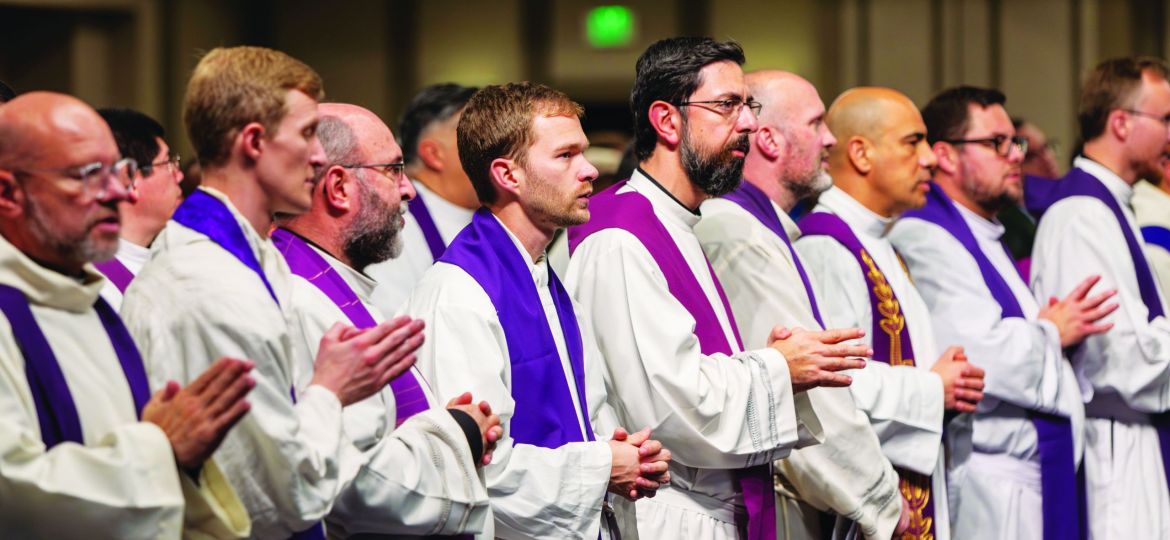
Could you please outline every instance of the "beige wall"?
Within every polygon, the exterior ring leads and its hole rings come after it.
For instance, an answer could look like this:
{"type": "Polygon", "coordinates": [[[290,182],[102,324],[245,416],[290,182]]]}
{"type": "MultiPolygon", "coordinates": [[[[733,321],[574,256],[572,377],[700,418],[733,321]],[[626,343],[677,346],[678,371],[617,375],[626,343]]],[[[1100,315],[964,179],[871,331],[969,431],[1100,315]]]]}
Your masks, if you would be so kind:
{"type": "Polygon", "coordinates": [[[74,93],[97,105],[131,105],[161,118],[184,153],[190,153],[180,129],[180,107],[187,77],[202,51],[221,45],[252,43],[281,48],[313,65],[324,77],[329,98],[363,104],[393,123],[406,101],[423,85],[448,80],[477,85],[533,78],[561,87],[580,100],[625,102],[639,52],[653,40],[690,31],[739,40],[747,49],[748,69],[781,68],[801,73],[816,84],[827,102],[850,85],[875,84],[896,87],[921,104],[941,88],[957,84],[998,85],[1009,95],[1008,110],[1031,118],[1057,138],[1072,145],[1078,79],[1102,57],[1139,52],[1168,51],[1170,0],[1161,5],[1161,21],[1141,18],[1141,9],[1159,5],[1157,0],[709,0],[625,0],[639,14],[637,41],[626,49],[595,51],[582,44],[581,16],[594,0],[343,0],[331,3],[305,0],[0,0],[0,78],[15,83],[19,89],[47,88],[74,93]]]}

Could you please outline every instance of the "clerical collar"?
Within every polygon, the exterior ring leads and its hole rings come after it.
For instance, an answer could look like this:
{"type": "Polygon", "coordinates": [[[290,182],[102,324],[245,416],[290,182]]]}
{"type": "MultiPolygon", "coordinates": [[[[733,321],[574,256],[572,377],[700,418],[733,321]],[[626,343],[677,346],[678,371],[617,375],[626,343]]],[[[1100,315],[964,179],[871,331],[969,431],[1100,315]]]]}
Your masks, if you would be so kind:
{"type": "Polygon", "coordinates": [[[343,262],[330,252],[306,237],[288,228],[281,228],[295,236],[320,254],[338,273],[355,292],[359,292],[362,300],[367,300],[372,294],[378,282],[363,272],[343,262]]]}
{"type": "Polygon", "coordinates": [[[668,190],[663,186],[652,176],[639,166],[635,170],[647,179],[656,187],[668,196],[672,200],[687,211],[696,216],[701,216],[700,210],[699,208],[691,209],[684,204],[668,190]]]}
{"type": "Polygon", "coordinates": [[[493,213],[492,218],[496,220],[508,236],[526,264],[538,288],[547,286],[548,280],[548,273],[546,261],[546,251],[542,252],[534,262],[532,260],[526,248],[517,236],[508,228],[506,224],[493,213]]]}
{"type": "Polygon", "coordinates": [[[996,241],[1000,240],[1005,231],[1005,227],[996,219],[989,220],[977,214],[968,208],[961,204],[951,202],[958,210],[966,223],[976,236],[996,241]]]}
{"type": "Polygon", "coordinates": [[[880,215],[867,208],[845,191],[834,186],[822,194],[818,202],[818,206],[823,206],[843,219],[857,232],[861,232],[873,238],[885,238],[895,220],[880,215]]]}

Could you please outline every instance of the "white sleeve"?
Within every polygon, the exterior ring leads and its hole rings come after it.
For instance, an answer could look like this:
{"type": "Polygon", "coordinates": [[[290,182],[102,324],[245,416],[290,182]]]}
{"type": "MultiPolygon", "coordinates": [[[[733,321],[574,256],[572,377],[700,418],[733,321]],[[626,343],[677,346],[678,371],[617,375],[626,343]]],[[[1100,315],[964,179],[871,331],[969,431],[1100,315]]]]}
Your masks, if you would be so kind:
{"type": "Polygon", "coordinates": [[[500,417],[505,435],[497,444],[492,462],[484,471],[493,514],[496,536],[503,538],[596,537],[600,528],[602,504],[608,485],[612,459],[608,444],[604,441],[571,443],[555,449],[515,443],[511,436],[510,421],[515,409],[509,383],[511,376],[506,340],[491,302],[475,281],[460,268],[439,262],[423,277],[404,309],[407,314],[425,320],[428,336],[418,354],[418,366],[432,386],[438,400],[443,403],[465,392],[471,392],[476,402],[486,400],[500,417]]]}
{"type": "Polygon", "coordinates": [[[673,459],[684,466],[714,469],[734,469],[766,463],[785,456],[798,443],[801,428],[796,417],[793,394],[787,364],[774,349],[762,349],[729,356],[721,354],[704,355],[694,334],[695,320],[669,292],[664,277],[648,251],[631,234],[616,229],[597,232],[580,244],[571,258],[566,285],[592,322],[615,390],[611,397],[620,418],[632,426],[653,428],[654,436],[672,451],[673,459]]]}
{"type": "Polygon", "coordinates": [[[1116,393],[1134,409],[1152,413],[1170,410],[1170,320],[1163,316],[1147,322],[1149,312],[1142,300],[1138,289],[1133,262],[1123,235],[1112,212],[1102,202],[1086,197],[1073,197],[1054,204],[1040,222],[1034,247],[1032,267],[1034,292],[1039,303],[1051,297],[1063,298],[1084,279],[1092,275],[1101,275],[1096,290],[1118,289],[1116,300],[1120,307],[1102,321],[1115,325],[1109,332],[1088,337],[1073,355],[1073,366],[1080,380],[1090,382],[1093,389],[1084,388],[1086,403],[1094,393],[1116,393]]]}
{"type": "MultiPolygon", "coordinates": [[[[1057,329],[1050,321],[1003,317],[1000,305],[991,294],[973,256],[950,234],[936,225],[917,219],[902,219],[894,227],[890,238],[903,257],[914,278],[915,285],[929,307],[937,343],[961,345],[971,362],[985,369],[985,394],[1026,409],[1069,416],[1073,412],[1061,409],[1062,369],[1066,369],[1057,329]]],[[[982,411],[997,400],[986,400],[980,404],[982,411]]]]}
{"type": "MultiPolygon", "coordinates": [[[[877,361],[869,361],[865,369],[848,372],[853,378],[850,390],[858,407],[866,413],[881,442],[884,453],[894,465],[927,475],[934,471],[943,430],[944,399],[941,378],[926,369],[907,366],[893,366],[877,361]]],[[[804,236],[797,241],[796,246],[812,282],[826,326],[830,328],[859,328],[867,333],[860,342],[872,345],[872,315],[866,282],[855,257],[835,240],[820,236],[804,236]]]]}

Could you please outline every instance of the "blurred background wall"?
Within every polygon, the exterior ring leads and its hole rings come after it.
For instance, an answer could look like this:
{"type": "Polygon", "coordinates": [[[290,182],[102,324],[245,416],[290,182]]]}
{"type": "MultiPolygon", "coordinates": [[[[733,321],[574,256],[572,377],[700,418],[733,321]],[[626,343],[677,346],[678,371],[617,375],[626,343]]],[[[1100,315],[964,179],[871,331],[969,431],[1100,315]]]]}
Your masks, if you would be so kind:
{"type": "Polygon", "coordinates": [[[393,126],[406,102],[423,85],[444,81],[478,85],[526,79],[552,84],[587,106],[586,128],[594,133],[629,130],[628,96],[637,55],[653,40],[676,35],[702,35],[739,40],[747,52],[747,69],[780,68],[795,71],[815,83],[828,103],[843,89],[866,84],[891,86],[904,92],[921,105],[939,89],[962,83],[999,87],[1007,93],[1009,112],[1027,117],[1064,144],[1062,162],[1075,138],[1075,111],[1080,77],[1102,58],[1133,53],[1167,56],[1167,0],[396,0],[0,0],[0,78],[19,90],[50,89],[74,94],[97,106],[131,106],[161,119],[184,158],[192,155],[182,130],[180,109],[188,75],[202,52],[219,45],[253,44],[281,49],[309,63],[324,77],[328,99],[356,103],[372,109],[393,126]]]}

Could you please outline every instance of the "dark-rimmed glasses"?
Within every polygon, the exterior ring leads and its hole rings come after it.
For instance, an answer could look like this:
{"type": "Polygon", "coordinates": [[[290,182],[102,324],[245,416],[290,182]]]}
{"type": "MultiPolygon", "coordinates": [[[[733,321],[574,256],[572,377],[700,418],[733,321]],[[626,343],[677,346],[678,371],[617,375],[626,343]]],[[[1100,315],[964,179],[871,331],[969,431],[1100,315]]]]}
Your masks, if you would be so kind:
{"type": "Polygon", "coordinates": [[[1022,155],[1026,155],[1028,148],[1028,140],[1022,136],[1015,136],[997,135],[993,137],[970,139],[945,139],[942,141],[953,145],[970,144],[978,144],[992,149],[999,155],[1005,158],[1009,156],[1012,148],[1018,149],[1022,155]]]}
{"type": "Polygon", "coordinates": [[[750,99],[745,101],[739,97],[717,100],[689,101],[677,102],[675,106],[699,106],[706,109],[726,117],[737,116],[742,110],[746,105],[754,114],[758,116],[762,110],[763,105],[757,101],[750,99]]]}

